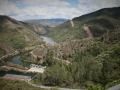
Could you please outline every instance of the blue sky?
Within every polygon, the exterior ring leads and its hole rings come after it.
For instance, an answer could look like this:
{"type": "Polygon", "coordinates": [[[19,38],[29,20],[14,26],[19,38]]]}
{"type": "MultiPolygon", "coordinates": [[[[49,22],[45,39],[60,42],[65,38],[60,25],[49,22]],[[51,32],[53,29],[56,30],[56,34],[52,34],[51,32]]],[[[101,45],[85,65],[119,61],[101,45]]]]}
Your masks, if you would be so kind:
{"type": "Polygon", "coordinates": [[[76,7],[79,3],[79,0],[67,0],[69,4],[70,2],[71,6],[72,6],[76,7]]]}
{"type": "Polygon", "coordinates": [[[0,15],[7,15],[19,20],[35,19],[52,18],[63,18],[72,19],[74,17],[80,16],[94,11],[98,10],[102,8],[111,7],[115,7],[120,6],[120,0],[0,0],[0,15]]]}

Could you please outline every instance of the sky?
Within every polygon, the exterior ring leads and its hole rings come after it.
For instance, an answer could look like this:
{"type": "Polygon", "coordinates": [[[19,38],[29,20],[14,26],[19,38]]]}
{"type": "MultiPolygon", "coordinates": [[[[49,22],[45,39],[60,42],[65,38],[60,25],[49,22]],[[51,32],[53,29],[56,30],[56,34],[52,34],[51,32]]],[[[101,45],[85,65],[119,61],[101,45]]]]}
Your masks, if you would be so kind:
{"type": "Polygon", "coordinates": [[[0,15],[7,15],[12,17],[18,20],[22,20],[35,19],[46,19],[57,18],[61,18],[72,19],[72,18],[80,16],[94,11],[98,10],[102,8],[113,7],[119,7],[120,5],[120,0],[0,0],[0,15]]]}

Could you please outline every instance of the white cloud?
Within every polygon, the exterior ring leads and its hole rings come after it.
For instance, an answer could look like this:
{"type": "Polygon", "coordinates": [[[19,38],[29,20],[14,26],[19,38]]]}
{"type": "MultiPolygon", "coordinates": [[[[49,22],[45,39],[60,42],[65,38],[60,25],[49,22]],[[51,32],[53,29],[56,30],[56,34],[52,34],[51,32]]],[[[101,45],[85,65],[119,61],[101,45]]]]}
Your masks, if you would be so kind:
{"type": "Polygon", "coordinates": [[[120,0],[79,0],[79,4],[78,9],[80,9],[81,10],[83,14],[92,12],[98,10],[102,8],[113,7],[120,6],[120,0]]]}
{"type": "Polygon", "coordinates": [[[60,6],[64,6],[62,7],[67,6],[70,4],[66,1],[68,0],[20,0],[22,1],[26,4],[30,5],[34,5],[45,6],[58,6],[56,7],[60,6]]]}
{"type": "Polygon", "coordinates": [[[5,14],[9,14],[13,12],[15,11],[13,10],[17,11],[18,9],[15,4],[14,4],[10,2],[8,1],[10,0],[0,0],[0,14],[3,14],[1,15],[5,14]]]}
{"type": "MultiPolygon", "coordinates": [[[[29,5],[29,6],[22,9],[19,9],[19,11],[15,11],[18,15],[16,16],[15,17],[15,18],[20,19],[24,19],[24,17],[22,17],[23,15],[21,15],[19,14],[24,13],[24,16],[25,16],[28,17],[28,15],[31,19],[31,17],[34,18],[34,16],[43,16],[43,18],[61,18],[59,17],[66,18],[70,18],[74,16],[76,14],[78,14],[78,10],[76,10],[76,8],[69,6],[71,5],[67,2],[66,2],[63,0],[59,1],[61,0],[53,0],[54,2],[55,3],[51,2],[51,5],[48,1],[50,0],[45,0],[44,2],[39,0],[37,0],[37,1],[35,4],[33,1],[33,3],[31,2],[27,3],[28,1],[29,0],[25,0],[26,2],[24,3],[30,4],[29,5]],[[39,5],[37,5],[35,6],[36,3],[39,5]],[[42,2],[42,6],[41,4],[42,2]]],[[[32,1],[34,0],[30,0],[32,1]]]]}
{"type": "Polygon", "coordinates": [[[120,6],[120,0],[79,0],[79,3],[75,6],[77,7],[72,6],[69,2],[66,1],[68,0],[14,0],[15,1],[17,2],[15,3],[13,3],[13,0],[6,0],[0,0],[0,14],[3,14],[10,15],[15,18],[20,20],[25,19],[41,18],[71,18],[85,14],[99,9],[101,8],[108,7],[116,6],[120,6]],[[25,6],[23,6],[23,8],[18,7],[16,4],[17,3],[21,4],[21,7],[23,2],[25,6]]]}

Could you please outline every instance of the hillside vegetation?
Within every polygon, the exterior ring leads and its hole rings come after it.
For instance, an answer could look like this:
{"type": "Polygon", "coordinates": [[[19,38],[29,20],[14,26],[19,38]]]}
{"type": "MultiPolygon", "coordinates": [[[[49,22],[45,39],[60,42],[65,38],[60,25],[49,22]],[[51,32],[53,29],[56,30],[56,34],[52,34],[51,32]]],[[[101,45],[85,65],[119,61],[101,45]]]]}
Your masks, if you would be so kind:
{"type": "Polygon", "coordinates": [[[84,88],[87,90],[105,90],[110,87],[115,85],[116,84],[120,84],[120,71],[119,73],[120,67],[120,20],[118,16],[120,16],[119,10],[120,8],[110,8],[106,9],[103,9],[98,11],[81,17],[76,18],[72,19],[75,24],[75,26],[74,27],[70,26],[69,22],[67,22],[61,25],[56,27],[55,27],[53,31],[52,29],[49,35],[50,36],[60,43],[61,44],[51,49],[50,50],[47,55],[44,64],[48,66],[44,74],[42,75],[38,75],[35,80],[35,82],[39,83],[43,83],[44,85],[55,86],[65,87],[74,88],[84,88]],[[93,37],[88,37],[87,33],[85,32],[83,27],[87,25],[90,29],[91,34],[92,33],[93,37]],[[58,58],[62,60],[70,61],[69,65],[65,63],[56,59],[58,58]]]}
{"type": "MultiPolygon", "coordinates": [[[[119,30],[114,32],[109,32],[108,34],[104,34],[102,37],[91,39],[93,40],[89,39],[85,40],[85,39],[78,41],[78,39],[75,43],[77,44],[73,44],[74,42],[75,41],[70,41],[70,42],[67,47],[66,44],[63,44],[62,47],[59,48],[62,50],[58,51],[52,52],[53,50],[52,49],[48,55],[47,53],[47,57],[48,57],[45,62],[46,65],[48,66],[47,69],[43,75],[38,75],[35,80],[38,83],[43,83],[44,85],[57,86],[75,88],[85,88],[88,90],[105,90],[109,87],[115,85],[113,82],[116,82],[116,84],[119,84],[120,76],[120,71],[119,73],[120,65],[120,32],[119,30]],[[61,61],[61,62],[54,58],[54,54],[56,58],[57,57],[61,58],[63,60],[68,60],[71,62],[70,64],[66,64],[61,61]],[[75,49],[75,46],[73,45],[79,45],[79,48],[78,46],[76,51],[75,49]],[[55,53],[59,53],[62,52],[62,54],[60,55],[55,53]],[[69,51],[66,50],[70,49],[69,50],[69,51]]],[[[68,42],[63,42],[66,43],[68,42]]]]}

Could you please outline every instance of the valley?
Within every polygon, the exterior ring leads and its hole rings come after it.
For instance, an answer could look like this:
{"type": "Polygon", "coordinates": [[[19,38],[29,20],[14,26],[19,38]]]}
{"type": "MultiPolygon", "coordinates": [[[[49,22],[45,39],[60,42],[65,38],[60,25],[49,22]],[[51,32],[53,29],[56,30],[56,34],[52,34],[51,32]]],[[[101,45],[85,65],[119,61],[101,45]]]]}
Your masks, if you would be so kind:
{"type": "MultiPolygon", "coordinates": [[[[120,78],[120,7],[113,8],[106,8],[96,11],[95,12],[78,17],[73,18],[72,20],[64,19],[49,19],[21,21],[16,20],[8,16],[0,15],[0,79],[4,83],[0,82],[0,87],[5,84],[12,88],[16,88],[8,83],[12,83],[16,85],[17,90],[27,90],[22,88],[30,88],[29,90],[88,90],[115,90],[110,88],[117,85],[118,90],[119,90],[120,78]],[[21,85],[25,84],[25,87],[21,86],[21,85]]],[[[3,90],[8,90],[6,85],[3,90]]]]}

